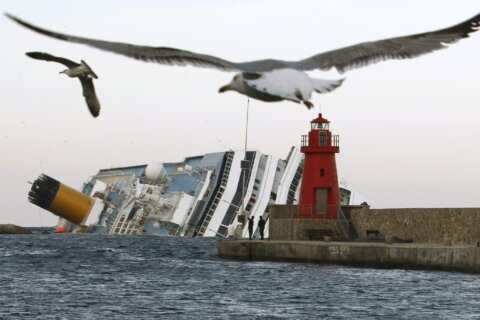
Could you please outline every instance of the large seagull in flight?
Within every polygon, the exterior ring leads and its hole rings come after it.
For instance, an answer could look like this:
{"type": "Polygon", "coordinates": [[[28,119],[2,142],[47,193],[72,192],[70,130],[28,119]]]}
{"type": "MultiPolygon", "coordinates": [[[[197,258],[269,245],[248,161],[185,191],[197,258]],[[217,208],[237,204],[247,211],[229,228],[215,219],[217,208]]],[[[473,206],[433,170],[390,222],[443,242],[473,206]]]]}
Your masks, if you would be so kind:
{"type": "Polygon", "coordinates": [[[328,92],[341,85],[343,79],[337,80],[314,79],[304,72],[317,69],[326,71],[334,68],[340,73],[356,68],[362,67],[385,60],[414,58],[444,48],[448,45],[468,36],[480,27],[480,14],[466,21],[451,27],[434,31],[362,43],[314,55],[305,59],[294,61],[288,61],[273,59],[269,59],[244,62],[233,62],[212,55],[202,54],[175,48],[146,46],[117,42],[99,40],[69,35],[40,28],[11,15],[6,13],[6,16],[27,28],[50,37],[66,41],[83,44],[100,49],[124,55],[135,59],[169,65],[205,67],[228,71],[239,72],[233,78],[230,83],[220,88],[219,92],[232,90],[256,99],[269,102],[288,100],[296,102],[301,102],[309,108],[314,107],[310,101],[312,92],[323,93],[328,92]]]}
{"type": "Polygon", "coordinates": [[[100,104],[95,92],[95,89],[93,83],[93,78],[97,79],[98,77],[85,61],[81,60],[81,63],[77,63],[71,60],[61,57],[54,56],[44,52],[27,52],[26,55],[34,59],[60,63],[64,65],[68,68],[61,72],[72,78],[79,78],[82,88],[83,95],[90,112],[93,117],[98,117],[100,110],[100,104]]]}

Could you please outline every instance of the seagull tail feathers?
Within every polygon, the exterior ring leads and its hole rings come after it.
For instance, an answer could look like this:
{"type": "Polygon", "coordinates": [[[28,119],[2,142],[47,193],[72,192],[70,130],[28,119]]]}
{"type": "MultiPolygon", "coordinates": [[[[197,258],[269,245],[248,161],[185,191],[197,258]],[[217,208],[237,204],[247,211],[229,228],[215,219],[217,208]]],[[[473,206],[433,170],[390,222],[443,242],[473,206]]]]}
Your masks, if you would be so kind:
{"type": "Polygon", "coordinates": [[[312,78],[313,85],[315,92],[320,93],[326,93],[334,90],[342,84],[345,79],[331,80],[318,79],[312,78]]]}

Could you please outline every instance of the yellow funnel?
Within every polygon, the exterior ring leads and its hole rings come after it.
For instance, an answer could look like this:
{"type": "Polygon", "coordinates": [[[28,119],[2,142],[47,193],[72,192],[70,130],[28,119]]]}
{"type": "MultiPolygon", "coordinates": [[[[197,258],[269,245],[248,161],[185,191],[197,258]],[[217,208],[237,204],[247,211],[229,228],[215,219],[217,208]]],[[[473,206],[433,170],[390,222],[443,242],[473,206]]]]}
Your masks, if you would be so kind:
{"type": "Polygon", "coordinates": [[[92,198],[67,186],[52,178],[42,173],[34,182],[28,196],[28,200],[32,203],[45,209],[69,221],[80,225],[88,214],[91,208],[93,202],[92,198]]]}

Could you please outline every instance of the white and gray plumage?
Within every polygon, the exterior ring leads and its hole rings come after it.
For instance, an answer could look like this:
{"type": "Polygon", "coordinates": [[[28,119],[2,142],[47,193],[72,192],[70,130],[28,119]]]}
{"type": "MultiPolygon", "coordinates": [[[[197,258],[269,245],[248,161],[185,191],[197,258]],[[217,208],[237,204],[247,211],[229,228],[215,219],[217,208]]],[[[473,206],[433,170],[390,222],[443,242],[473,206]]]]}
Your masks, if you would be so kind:
{"type": "Polygon", "coordinates": [[[309,100],[313,91],[320,93],[328,92],[341,85],[342,80],[324,80],[311,78],[304,72],[317,69],[326,71],[334,68],[340,73],[382,61],[394,59],[405,59],[414,58],[446,47],[469,35],[480,27],[480,14],[460,24],[444,29],[428,32],[358,44],[318,54],[299,61],[287,61],[270,59],[236,63],[217,57],[174,48],[145,46],[91,39],[68,35],[43,29],[21,20],[11,15],[5,14],[10,18],[22,25],[32,30],[53,38],[82,44],[123,55],[135,59],[169,65],[205,67],[218,69],[224,71],[236,71],[241,73],[236,74],[230,83],[220,88],[219,92],[233,90],[259,100],[266,101],[274,101],[289,100],[297,102],[302,102],[310,109],[313,105],[309,100]]]}
{"type": "Polygon", "coordinates": [[[69,69],[59,72],[65,74],[70,77],[79,79],[81,83],[82,87],[83,95],[88,106],[89,110],[93,117],[98,117],[100,110],[100,104],[95,92],[95,89],[93,83],[93,78],[97,79],[98,77],[88,65],[82,59],[80,64],[65,58],[59,57],[54,56],[50,54],[41,52],[27,52],[26,55],[34,59],[47,61],[51,61],[59,63],[64,65],[69,69]]]}

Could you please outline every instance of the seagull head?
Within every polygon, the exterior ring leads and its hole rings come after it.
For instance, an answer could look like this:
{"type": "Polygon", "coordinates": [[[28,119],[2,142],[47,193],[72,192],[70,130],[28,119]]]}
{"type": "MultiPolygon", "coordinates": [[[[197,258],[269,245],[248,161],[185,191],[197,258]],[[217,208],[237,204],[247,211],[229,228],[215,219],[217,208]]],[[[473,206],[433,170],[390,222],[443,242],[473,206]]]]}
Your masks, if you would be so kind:
{"type": "Polygon", "coordinates": [[[233,78],[229,84],[223,86],[219,89],[219,93],[222,93],[231,90],[236,91],[240,93],[245,93],[245,91],[244,86],[245,88],[244,80],[242,74],[238,74],[233,77],[233,78]]]}
{"type": "Polygon", "coordinates": [[[66,69],[64,70],[59,72],[59,74],[64,74],[70,77],[74,77],[74,75],[72,73],[71,69],[66,69]]]}

